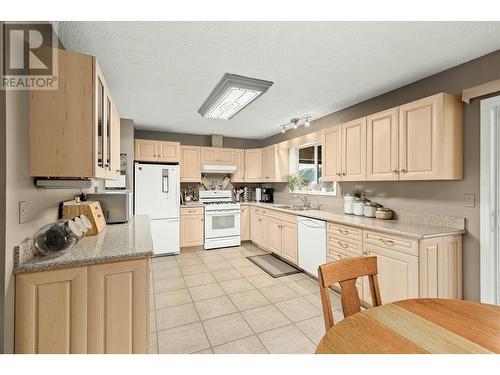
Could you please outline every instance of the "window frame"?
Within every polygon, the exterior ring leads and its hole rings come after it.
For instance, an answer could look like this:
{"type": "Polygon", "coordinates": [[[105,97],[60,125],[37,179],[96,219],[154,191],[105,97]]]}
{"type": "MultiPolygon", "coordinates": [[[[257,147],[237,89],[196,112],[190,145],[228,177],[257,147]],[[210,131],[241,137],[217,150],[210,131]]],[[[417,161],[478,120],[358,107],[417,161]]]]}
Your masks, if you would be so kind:
{"type": "MultiPolygon", "coordinates": [[[[314,173],[315,183],[319,185],[320,184],[318,176],[318,146],[323,146],[320,141],[317,141],[305,144],[290,149],[289,152],[294,154],[293,159],[292,157],[293,162],[289,164],[289,173],[297,173],[299,170],[299,150],[313,146],[314,146],[314,173]]],[[[333,196],[337,196],[337,188],[338,186],[336,182],[332,181],[333,191],[309,190],[304,189],[296,190],[289,190],[290,193],[295,194],[316,195],[333,196]]]]}

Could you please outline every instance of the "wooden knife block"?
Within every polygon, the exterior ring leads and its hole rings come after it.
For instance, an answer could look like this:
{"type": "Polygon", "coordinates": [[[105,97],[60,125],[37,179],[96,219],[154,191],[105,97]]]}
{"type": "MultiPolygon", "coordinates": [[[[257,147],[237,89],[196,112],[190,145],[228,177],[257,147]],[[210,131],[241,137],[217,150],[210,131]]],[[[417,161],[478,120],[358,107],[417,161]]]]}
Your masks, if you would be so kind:
{"type": "Polygon", "coordinates": [[[106,223],[102,209],[100,203],[97,201],[89,201],[78,203],[75,200],[63,202],[63,219],[71,219],[82,214],[86,216],[91,223],[93,227],[85,235],[90,236],[96,235],[102,231],[106,227],[106,223]]]}

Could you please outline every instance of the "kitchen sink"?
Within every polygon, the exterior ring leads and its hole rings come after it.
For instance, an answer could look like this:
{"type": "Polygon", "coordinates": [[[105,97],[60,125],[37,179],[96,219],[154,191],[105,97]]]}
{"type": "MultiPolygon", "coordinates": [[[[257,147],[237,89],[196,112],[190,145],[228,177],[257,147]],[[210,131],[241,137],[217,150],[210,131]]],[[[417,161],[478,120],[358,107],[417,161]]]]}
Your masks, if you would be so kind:
{"type": "Polygon", "coordinates": [[[291,210],[298,211],[303,211],[310,210],[310,208],[308,207],[303,206],[285,205],[273,205],[273,207],[278,208],[291,210]]]}

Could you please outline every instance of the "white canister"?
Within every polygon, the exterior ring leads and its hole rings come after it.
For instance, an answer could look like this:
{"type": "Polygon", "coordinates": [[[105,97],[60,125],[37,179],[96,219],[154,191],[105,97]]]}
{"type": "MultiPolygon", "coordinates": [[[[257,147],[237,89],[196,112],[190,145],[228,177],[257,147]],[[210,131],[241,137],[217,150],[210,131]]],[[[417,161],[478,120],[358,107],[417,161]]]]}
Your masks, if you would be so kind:
{"type": "Polygon", "coordinates": [[[344,195],[344,213],[347,214],[352,214],[354,213],[353,208],[353,204],[356,197],[354,194],[348,193],[344,195]]]}
{"type": "Polygon", "coordinates": [[[364,216],[366,217],[375,218],[376,216],[376,210],[381,207],[383,207],[379,204],[374,202],[366,202],[364,206],[364,216]]]}
{"type": "Polygon", "coordinates": [[[364,209],[365,203],[366,203],[370,201],[364,198],[356,198],[353,204],[353,211],[354,215],[359,216],[364,216],[364,209]]]}

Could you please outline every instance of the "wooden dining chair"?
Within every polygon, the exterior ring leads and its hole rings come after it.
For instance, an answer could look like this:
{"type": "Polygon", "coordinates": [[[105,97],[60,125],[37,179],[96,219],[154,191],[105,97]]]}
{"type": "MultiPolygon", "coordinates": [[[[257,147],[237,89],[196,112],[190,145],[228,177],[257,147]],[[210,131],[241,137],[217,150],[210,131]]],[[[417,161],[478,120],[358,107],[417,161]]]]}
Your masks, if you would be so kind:
{"type": "Polygon", "coordinates": [[[359,295],[356,286],[357,277],[368,276],[373,308],[382,304],[380,295],[380,291],[377,278],[378,273],[376,256],[365,256],[346,259],[328,263],[319,266],[318,273],[323,312],[326,330],[334,326],[334,322],[329,291],[330,287],[334,284],[339,283],[341,290],[341,301],[344,318],[362,310],[361,309],[359,295]]]}

